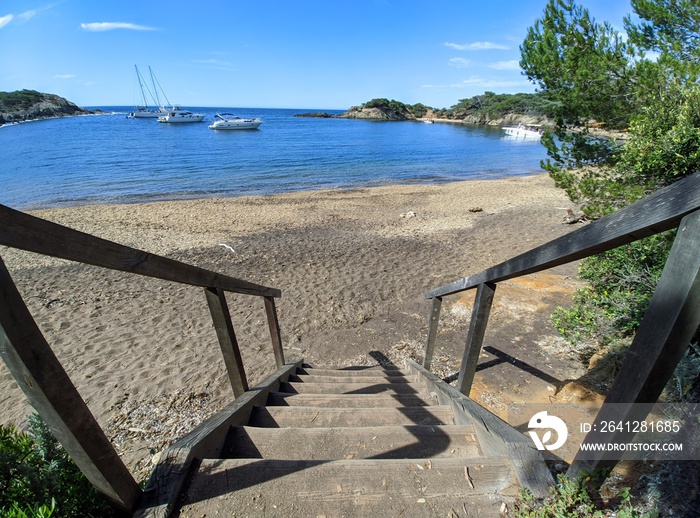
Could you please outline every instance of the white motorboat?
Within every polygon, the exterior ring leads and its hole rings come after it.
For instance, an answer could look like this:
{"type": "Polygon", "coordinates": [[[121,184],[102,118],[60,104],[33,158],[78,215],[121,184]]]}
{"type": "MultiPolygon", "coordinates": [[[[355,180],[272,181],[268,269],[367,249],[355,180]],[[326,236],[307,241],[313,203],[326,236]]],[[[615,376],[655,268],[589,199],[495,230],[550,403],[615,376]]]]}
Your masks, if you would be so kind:
{"type": "Polygon", "coordinates": [[[502,127],[508,137],[509,136],[516,138],[529,139],[541,139],[543,132],[541,125],[530,124],[526,125],[522,124],[518,124],[518,126],[514,127],[502,127]]]}
{"type": "Polygon", "coordinates": [[[252,129],[256,129],[264,122],[259,118],[242,118],[229,113],[216,113],[214,122],[208,126],[210,129],[221,130],[233,130],[252,129]]]}
{"type": "Polygon", "coordinates": [[[175,105],[168,109],[165,115],[159,117],[157,121],[161,123],[187,123],[202,122],[206,114],[192,112],[187,110],[183,110],[180,106],[175,105]]]}

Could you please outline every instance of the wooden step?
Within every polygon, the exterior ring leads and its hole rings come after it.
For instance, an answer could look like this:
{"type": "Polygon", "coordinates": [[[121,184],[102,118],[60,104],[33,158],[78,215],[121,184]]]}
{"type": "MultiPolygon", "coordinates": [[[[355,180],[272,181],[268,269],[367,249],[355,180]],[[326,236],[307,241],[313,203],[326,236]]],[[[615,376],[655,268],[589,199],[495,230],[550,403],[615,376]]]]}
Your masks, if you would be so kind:
{"type": "Polygon", "coordinates": [[[203,460],[181,502],[179,516],[231,516],[235,510],[236,516],[333,516],[399,516],[403,517],[448,516],[498,516],[504,503],[510,505],[516,492],[509,462],[505,457],[486,458],[481,457],[473,459],[391,460],[290,461],[246,459],[203,460]]]}
{"type": "Polygon", "coordinates": [[[393,376],[389,377],[379,376],[343,376],[339,377],[314,374],[297,374],[289,377],[289,382],[318,383],[349,383],[376,384],[383,385],[389,383],[415,383],[419,380],[414,376],[407,377],[401,376],[393,376]]]}
{"type": "Polygon", "coordinates": [[[351,428],[261,428],[245,426],[232,427],[227,439],[227,447],[222,458],[257,458],[287,460],[321,460],[382,459],[479,457],[481,453],[476,440],[474,427],[467,425],[446,425],[440,426],[411,425],[351,428]]]}
{"type": "Polygon", "coordinates": [[[302,368],[297,371],[297,374],[315,375],[324,376],[346,377],[348,378],[358,376],[356,377],[369,376],[381,376],[389,378],[394,377],[415,377],[408,371],[397,369],[390,369],[368,368],[360,370],[361,369],[339,369],[317,368],[302,368]]]}
{"type": "Polygon", "coordinates": [[[409,394],[413,394],[425,392],[425,388],[421,384],[415,383],[326,383],[311,383],[294,382],[290,383],[282,383],[280,386],[280,392],[301,393],[326,394],[389,394],[394,393],[409,394]]]}
{"type": "Polygon", "coordinates": [[[416,394],[335,394],[331,395],[315,394],[295,394],[279,392],[269,394],[267,405],[290,406],[329,407],[346,408],[369,407],[397,407],[438,405],[437,397],[424,392],[416,394]]]}
{"type": "Polygon", "coordinates": [[[393,408],[357,408],[350,411],[345,408],[283,407],[282,406],[258,407],[253,408],[248,425],[252,426],[276,428],[291,427],[307,428],[316,427],[350,427],[421,424],[428,425],[454,424],[454,415],[450,406],[443,405],[433,406],[393,408]]]}

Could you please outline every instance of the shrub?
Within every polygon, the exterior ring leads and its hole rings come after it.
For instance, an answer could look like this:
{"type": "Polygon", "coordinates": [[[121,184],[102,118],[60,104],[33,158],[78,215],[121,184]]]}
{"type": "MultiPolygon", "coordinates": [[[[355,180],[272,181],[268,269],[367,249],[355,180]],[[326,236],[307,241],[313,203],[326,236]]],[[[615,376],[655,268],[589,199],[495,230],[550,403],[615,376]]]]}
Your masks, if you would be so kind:
{"type": "Polygon", "coordinates": [[[0,517],[49,517],[55,514],[62,517],[111,516],[115,514],[104,501],[63,449],[39,416],[35,414],[30,417],[30,433],[24,433],[13,427],[0,426],[0,517]]]}
{"type": "MultiPolygon", "coordinates": [[[[564,475],[559,475],[556,485],[550,489],[551,496],[539,502],[527,489],[521,489],[515,504],[515,517],[520,518],[601,518],[611,516],[610,509],[599,509],[588,489],[584,480],[572,480],[564,475]]],[[[615,505],[615,515],[619,518],[653,518],[659,515],[655,513],[646,513],[635,510],[631,503],[631,496],[628,488],[622,488],[618,494],[619,504],[615,505]]]]}

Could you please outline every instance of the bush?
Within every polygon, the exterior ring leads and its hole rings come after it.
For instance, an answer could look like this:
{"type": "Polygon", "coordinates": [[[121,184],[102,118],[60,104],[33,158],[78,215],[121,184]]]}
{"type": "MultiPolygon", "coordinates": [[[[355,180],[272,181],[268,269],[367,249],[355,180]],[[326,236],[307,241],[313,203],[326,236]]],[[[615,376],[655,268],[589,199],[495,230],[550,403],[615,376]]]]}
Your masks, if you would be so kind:
{"type": "Polygon", "coordinates": [[[589,340],[595,340],[602,348],[614,340],[632,335],[640,324],[661,275],[675,232],[668,232],[644,239],[581,261],[579,269],[579,275],[581,279],[588,281],[588,286],[576,292],[574,296],[574,304],[569,308],[558,308],[553,315],[553,321],[556,328],[568,341],[579,346],[589,340]]]}
{"type": "MultiPolygon", "coordinates": [[[[515,518],[571,518],[575,517],[584,518],[602,518],[610,515],[610,509],[600,509],[595,504],[592,496],[587,488],[584,480],[572,480],[564,475],[559,475],[556,485],[550,489],[551,496],[538,502],[528,490],[522,488],[515,503],[515,518]]],[[[631,496],[628,488],[622,488],[618,494],[619,502],[616,506],[614,517],[623,518],[652,518],[658,516],[657,512],[647,513],[635,510],[631,503],[631,496]]]]}
{"type": "Polygon", "coordinates": [[[30,417],[30,433],[24,433],[13,427],[0,426],[0,517],[48,517],[55,514],[62,517],[113,516],[114,512],[104,501],[63,449],[39,416],[35,414],[30,417]]]}

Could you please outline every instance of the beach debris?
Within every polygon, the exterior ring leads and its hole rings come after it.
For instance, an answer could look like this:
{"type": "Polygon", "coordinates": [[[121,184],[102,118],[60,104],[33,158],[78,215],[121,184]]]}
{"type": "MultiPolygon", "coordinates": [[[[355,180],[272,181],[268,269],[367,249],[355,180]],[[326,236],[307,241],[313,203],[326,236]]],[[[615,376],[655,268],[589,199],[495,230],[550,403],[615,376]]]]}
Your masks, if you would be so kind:
{"type": "Polygon", "coordinates": [[[105,427],[106,434],[120,455],[128,454],[127,462],[132,473],[138,477],[146,477],[152,468],[152,462],[158,462],[152,457],[184,436],[201,423],[219,410],[220,406],[214,403],[210,393],[180,389],[151,399],[139,399],[125,395],[112,408],[114,416],[105,427]]]}
{"type": "Polygon", "coordinates": [[[401,214],[400,217],[405,219],[409,219],[417,217],[417,213],[413,211],[409,211],[401,214]]]}
{"type": "Polygon", "coordinates": [[[484,209],[481,207],[473,207],[467,210],[472,213],[476,213],[483,212],[484,209]]]}
{"type": "Polygon", "coordinates": [[[225,248],[231,252],[234,253],[236,253],[235,249],[229,245],[224,243],[219,243],[221,244],[217,245],[225,248]]]}
{"type": "Polygon", "coordinates": [[[470,476],[469,472],[469,468],[465,466],[464,468],[465,478],[472,490],[473,489],[475,488],[472,477],[470,476]]]}

